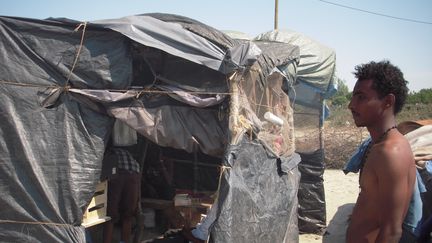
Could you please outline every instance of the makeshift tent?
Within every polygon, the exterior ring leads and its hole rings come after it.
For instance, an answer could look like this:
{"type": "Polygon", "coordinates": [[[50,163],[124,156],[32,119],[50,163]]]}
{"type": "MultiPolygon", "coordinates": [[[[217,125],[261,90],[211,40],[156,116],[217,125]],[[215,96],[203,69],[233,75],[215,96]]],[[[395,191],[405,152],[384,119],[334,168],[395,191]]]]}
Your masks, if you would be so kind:
{"type": "Polygon", "coordinates": [[[103,155],[116,118],[135,130],[148,141],[160,146],[191,152],[198,149],[205,154],[221,158],[222,168],[218,197],[218,216],[211,230],[212,242],[298,242],[297,213],[298,168],[299,157],[294,151],[294,134],[292,110],[289,98],[281,88],[296,74],[286,75],[276,67],[283,66],[295,71],[299,58],[298,46],[282,43],[265,43],[239,42],[216,30],[194,20],[179,16],[164,14],[147,14],[116,19],[81,23],[66,19],[39,20],[13,17],[0,17],[0,117],[2,121],[0,128],[0,239],[9,242],[85,242],[84,228],[81,224],[84,212],[92,197],[100,177],[103,155]]]}
{"type": "Polygon", "coordinates": [[[296,152],[301,155],[302,160],[299,165],[299,169],[301,173],[301,178],[298,195],[299,201],[299,231],[307,233],[324,233],[326,226],[326,214],[323,175],[325,167],[324,162],[323,123],[327,110],[324,100],[330,97],[335,93],[337,88],[336,63],[336,54],[333,50],[308,37],[301,33],[289,30],[274,30],[259,35],[253,40],[260,41],[273,41],[292,44],[298,46],[300,50],[300,60],[297,69],[297,76],[296,81],[293,86],[287,87],[287,91],[291,100],[294,104],[294,123],[296,138],[296,152]]]}

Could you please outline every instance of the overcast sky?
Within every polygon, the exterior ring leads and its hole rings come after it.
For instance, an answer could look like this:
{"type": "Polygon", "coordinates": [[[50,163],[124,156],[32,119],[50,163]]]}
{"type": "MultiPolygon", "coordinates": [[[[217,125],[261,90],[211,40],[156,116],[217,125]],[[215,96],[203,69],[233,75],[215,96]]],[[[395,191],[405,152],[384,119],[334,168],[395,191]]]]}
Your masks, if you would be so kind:
{"type": "MultiPolygon", "coordinates": [[[[409,82],[409,89],[416,91],[426,88],[432,88],[432,0],[356,0],[331,0],[327,1],[317,0],[279,0],[279,29],[290,29],[301,33],[335,50],[337,58],[337,75],[346,82],[351,91],[356,80],[352,74],[355,65],[371,61],[389,60],[400,68],[409,82]]],[[[274,18],[275,0],[220,0],[216,1],[192,0],[84,0],[65,1],[45,0],[30,1],[25,0],[1,1],[0,15],[26,17],[43,19],[49,17],[63,17],[83,21],[114,18],[143,13],[159,12],[183,15],[192,18],[221,30],[233,30],[243,32],[253,37],[274,28],[274,18]]]]}

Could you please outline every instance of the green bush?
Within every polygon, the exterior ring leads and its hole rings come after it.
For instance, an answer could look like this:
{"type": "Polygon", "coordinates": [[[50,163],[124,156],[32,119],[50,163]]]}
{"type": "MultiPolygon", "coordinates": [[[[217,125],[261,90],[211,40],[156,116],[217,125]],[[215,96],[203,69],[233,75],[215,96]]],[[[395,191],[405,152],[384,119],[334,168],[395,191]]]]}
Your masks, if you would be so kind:
{"type": "Polygon", "coordinates": [[[408,95],[407,99],[407,103],[410,104],[431,104],[432,102],[432,89],[421,89],[420,91],[416,92],[412,92],[408,95]]]}

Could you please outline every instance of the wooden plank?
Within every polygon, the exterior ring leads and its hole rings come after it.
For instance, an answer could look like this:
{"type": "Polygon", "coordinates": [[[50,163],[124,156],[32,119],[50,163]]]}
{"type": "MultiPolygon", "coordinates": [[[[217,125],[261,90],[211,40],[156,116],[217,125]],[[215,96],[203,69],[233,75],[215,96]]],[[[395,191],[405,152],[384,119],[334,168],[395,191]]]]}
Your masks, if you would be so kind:
{"type": "Polygon", "coordinates": [[[102,181],[104,182],[99,183],[96,187],[95,193],[85,212],[83,216],[82,225],[85,227],[90,227],[94,225],[102,223],[110,220],[110,217],[107,217],[106,213],[107,211],[107,181],[102,181]]]}

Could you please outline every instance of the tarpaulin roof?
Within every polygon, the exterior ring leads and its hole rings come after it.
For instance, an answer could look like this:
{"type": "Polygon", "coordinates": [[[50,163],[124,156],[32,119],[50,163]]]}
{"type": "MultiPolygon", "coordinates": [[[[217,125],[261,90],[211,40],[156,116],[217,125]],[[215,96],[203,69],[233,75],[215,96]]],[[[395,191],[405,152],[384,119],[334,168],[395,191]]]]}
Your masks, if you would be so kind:
{"type": "MultiPolygon", "coordinates": [[[[92,196],[100,175],[103,154],[115,118],[123,121],[148,139],[159,145],[192,151],[196,142],[204,153],[221,157],[230,155],[230,127],[228,102],[233,95],[228,87],[234,76],[239,86],[238,128],[249,133],[251,145],[261,144],[266,152],[259,152],[263,157],[252,155],[257,166],[264,160],[275,165],[261,174],[250,174],[249,178],[257,181],[274,176],[274,170],[279,171],[277,180],[270,180],[266,185],[268,198],[280,194],[279,187],[296,188],[296,161],[292,159],[293,144],[291,107],[286,95],[281,90],[282,83],[294,77],[299,55],[298,46],[278,43],[279,52],[271,51],[271,44],[235,41],[219,31],[196,21],[176,15],[149,14],[87,23],[64,19],[39,20],[13,17],[0,17],[0,119],[0,187],[1,199],[0,238],[13,242],[85,242],[84,230],[81,225],[82,215],[92,196]],[[276,115],[284,122],[277,126],[264,120],[268,111],[276,115]],[[277,72],[277,66],[290,66],[290,75],[277,72]]],[[[243,195],[221,194],[222,215],[231,210],[236,211],[240,205],[230,203],[233,195],[238,200],[252,200],[249,206],[268,214],[281,225],[268,239],[285,238],[289,224],[291,233],[297,227],[289,223],[295,215],[294,204],[285,204],[286,200],[296,200],[292,195],[275,203],[269,210],[264,201],[251,198],[245,187],[243,195]],[[286,210],[283,217],[275,217],[282,209],[286,210]]],[[[239,233],[231,232],[231,241],[242,241],[239,233]]],[[[234,185],[235,181],[226,180],[221,184],[226,189],[234,185]]],[[[248,226],[257,229],[265,222],[259,220],[248,226]]],[[[252,231],[259,235],[267,235],[272,228],[266,227],[264,232],[252,231]]],[[[226,160],[228,165],[234,165],[237,155],[226,160]]],[[[230,239],[218,228],[214,234],[224,234],[223,241],[230,239]]],[[[242,154],[241,158],[247,162],[247,155],[242,154]]]]}
{"type": "MultiPolygon", "coordinates": [[[[336,53],[330,48],[312,39],[301,33],[289,30],[273,30],[261,34],[254,38],[254,40],[261,40],[283,42],[298,46],[300,49],[300,62],[297,71],[297,82],[301,85],[308,87],[316,93],[320,93],[325,97],[330,97],[335,91],[335,85],[337,85],[336,68],[336,53]]],[[[312,103],[314,97],[307,97],[296,97],[300,99],[308,98],[312,99],[306,103],[312,103]]],[[[303,94],[303,92],[298,92],[299,94],[303,94]]]]}

